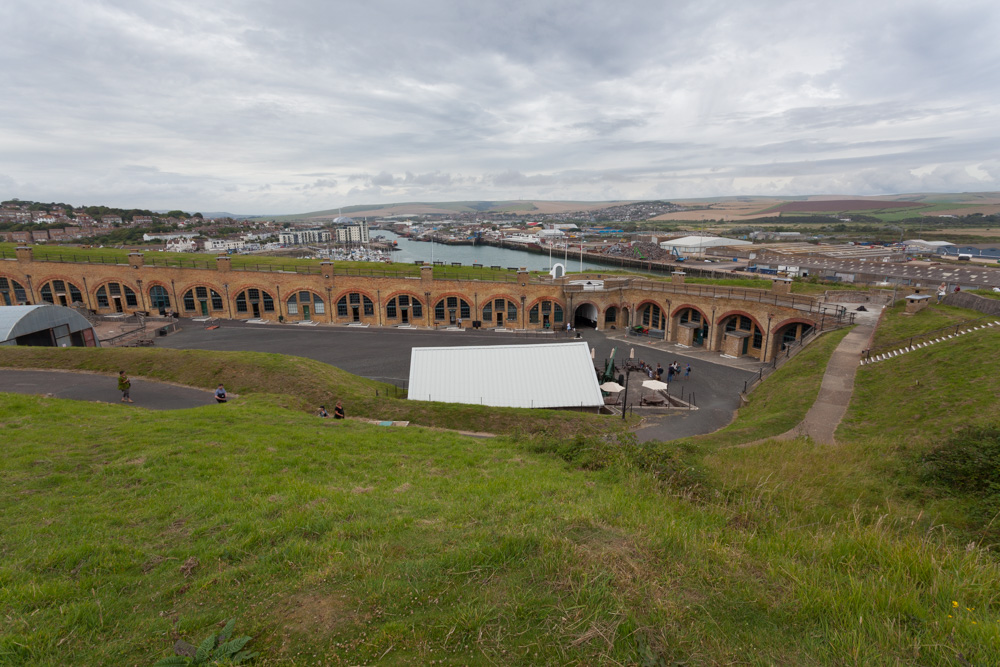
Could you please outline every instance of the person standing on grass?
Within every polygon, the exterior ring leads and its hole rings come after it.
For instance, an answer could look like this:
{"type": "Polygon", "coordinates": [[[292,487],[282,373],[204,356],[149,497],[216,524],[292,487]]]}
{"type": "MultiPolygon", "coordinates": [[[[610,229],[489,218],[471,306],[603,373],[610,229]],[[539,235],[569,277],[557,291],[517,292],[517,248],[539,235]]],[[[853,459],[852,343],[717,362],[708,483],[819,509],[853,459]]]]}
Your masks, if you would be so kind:
{"type": "Polygon", "coordinates": [[[345,419],[345,412],[343,407],[341,401],[338,400],[335,406],[333,415],[335,419],[345,419]]]}
{"type": "Polygon", "coordinates": [[[227,402],[227,393],[222,383],[220,383],[214,393],[214,396],[217,402],[221,404],[227,402]]]}
{"type": "Polygon", "coordinates": [[[118,378],[118,390],[122,392],[121,402],[127,402],[131,403],[134,402],[130,397],[130,385],[131,387],[130,379],[126,374],[124,370],[120,370],[118,378]]]}

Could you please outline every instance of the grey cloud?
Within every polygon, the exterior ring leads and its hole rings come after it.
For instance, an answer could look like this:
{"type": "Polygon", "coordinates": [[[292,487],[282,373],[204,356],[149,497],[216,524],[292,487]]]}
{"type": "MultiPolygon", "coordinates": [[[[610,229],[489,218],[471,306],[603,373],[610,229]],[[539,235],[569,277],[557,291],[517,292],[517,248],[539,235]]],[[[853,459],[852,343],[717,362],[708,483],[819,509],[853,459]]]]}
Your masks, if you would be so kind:
{"type": "Polygon", "coordinates": [[[978,189],[1000,189],[995,163],[1000,112],[1000,41],[993,39],[1000,8],[984,0],[949,5],[917,0],[904,6],[847,0],[814,12],[777,0],[741,5],[714,0],[669,2],[643,0],[617,5],[592,0],[574,1],[329,3],[312,0],[268,3],[240,0],[155,2],[151,0],[11,0],[0,5],[0,146],[0,173],[9,174],[11,197],[45,191],[46,198],[185,209],[278,212],[393,199],[495,198],[504,194],[588,199],[728,194],[748,178],[766,188],[885,188],[978,183],[978,189]],[[976,178],[966,168],[986,163],[976,178]]]}

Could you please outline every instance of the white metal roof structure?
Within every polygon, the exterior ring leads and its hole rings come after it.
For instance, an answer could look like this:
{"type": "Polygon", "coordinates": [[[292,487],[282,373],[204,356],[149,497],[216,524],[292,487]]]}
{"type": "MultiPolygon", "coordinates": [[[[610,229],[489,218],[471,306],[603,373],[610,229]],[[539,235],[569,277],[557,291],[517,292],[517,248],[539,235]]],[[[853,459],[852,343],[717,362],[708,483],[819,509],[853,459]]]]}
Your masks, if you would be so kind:
{"type": "Polygon", "coordinates": [[[62,347],[74,345],[73,334],[77,334],[77,343],[85,343],[82,332],[90,331],[89,339],[95,346],[99,345],[91,324],[87,319],[71,308],[47,304],[40,305],[10,306],[0,307],[0,345],[18,345],[18,338],[30,337],[33,341],[26,344],[49,344],[62,347]]]}
{"type": "Polygon", "coordinates": [[[675,247],[679,253],[699,253],[708,248],[723,246],[751,245],[749,241],[719,237],[693,236],[688,236],[661,242],[659,246],[667,251],[675,247]]]}
{"type": "Polygon", "coordinates": [[[412,400],[473,404],[498,407],[542,408],[596,407],[604,405],[588,344],[584,341],[565,343],[496,346],[444,347],[412,348],[408,396],[412,400]]]}

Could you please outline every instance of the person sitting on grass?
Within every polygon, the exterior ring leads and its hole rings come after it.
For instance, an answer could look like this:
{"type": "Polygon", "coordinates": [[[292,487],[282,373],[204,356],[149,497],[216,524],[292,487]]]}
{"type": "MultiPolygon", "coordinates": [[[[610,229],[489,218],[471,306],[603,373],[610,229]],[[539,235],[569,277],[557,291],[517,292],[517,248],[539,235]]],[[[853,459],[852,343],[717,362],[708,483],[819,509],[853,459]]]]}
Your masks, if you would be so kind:
{"type": "Polygon", "coordinates": [[[326,410],[325,406],[321,405],[319,408],[317,415],[322,418],[326,418],[330,417],[330,413],[326,410]]]}

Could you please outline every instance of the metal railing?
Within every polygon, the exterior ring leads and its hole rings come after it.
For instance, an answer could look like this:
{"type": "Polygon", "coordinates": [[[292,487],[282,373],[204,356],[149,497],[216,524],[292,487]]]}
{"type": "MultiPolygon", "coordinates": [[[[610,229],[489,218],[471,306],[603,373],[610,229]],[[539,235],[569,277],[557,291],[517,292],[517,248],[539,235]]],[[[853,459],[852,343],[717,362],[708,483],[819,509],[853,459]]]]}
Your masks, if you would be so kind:
{"type": "Polygon", "coordinates": [[[757,374],[744,382],[743,394],[745,395],[772,373],[785,364],[790,359],[795,356],[817,335],[822,332],[814,327],[807,332],[799,340],[786,344],[784,350],[780,352],[772,358],[772,361],[766,364],[759,369],[757,374]]]}

